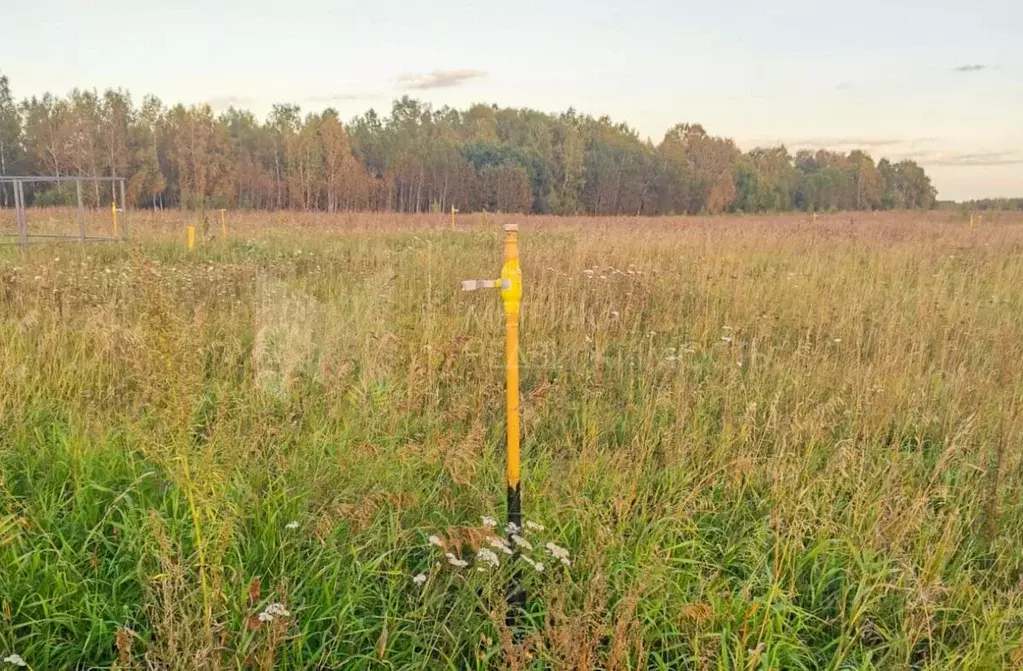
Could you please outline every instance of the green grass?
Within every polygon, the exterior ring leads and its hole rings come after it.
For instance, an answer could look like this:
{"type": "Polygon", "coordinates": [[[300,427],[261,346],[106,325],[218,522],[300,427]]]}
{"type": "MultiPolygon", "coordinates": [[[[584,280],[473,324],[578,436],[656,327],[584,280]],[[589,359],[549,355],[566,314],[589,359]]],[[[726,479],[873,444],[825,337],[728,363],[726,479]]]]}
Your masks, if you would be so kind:
{"type": "Polygon", "coordinates": [[[1012,222],[981,226],[891,221],[716,220],[608,221],[520,219],[525,287],[522,370],[525,516],[547,526],[530,536],[543,573],[524,567],[529,612],[516,636],[503,625],[505,584],[512,566],[479,573],[472,562],[483,514],[503,518],[503,320],[496,294],[458,292],[459,280],[491,277],[499,270],[500,236],[497,230],[428,228],[429,218],[233,216],[230,241],[208,241],[189,256],[176,221],[147,222],[135,217],[136,246],[42,247],[0,253],[0,658],[17,652],[35,669],[115,668],[1003,669],[1023,664],[1023,529],[1020,445],[1023,344],[1023,228],[1012,222]],[[440,536],[472,565],[456,569],[426,538],[440,536]],[[562,566],[541,547],[547,540],[569,549],[572,566],[562,566]],[[264,623],[256,616],[277,601],[291,613],[264,623]]]}

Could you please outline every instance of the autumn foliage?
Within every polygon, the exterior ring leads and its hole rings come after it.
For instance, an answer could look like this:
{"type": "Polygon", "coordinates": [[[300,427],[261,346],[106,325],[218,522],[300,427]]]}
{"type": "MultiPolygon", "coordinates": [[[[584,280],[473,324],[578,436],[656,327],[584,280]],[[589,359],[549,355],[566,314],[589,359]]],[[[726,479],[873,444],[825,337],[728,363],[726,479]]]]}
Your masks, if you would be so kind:
{"type": "MultiPolygon", "coordinates": [[[[0,174],[20,174],[128,177],[130,203],[138,207],[289,209],[334,211],[371,210],[415,213],[450,209],[547,214],[634,215],[929,208],[937,195],[924,171],[912,161],[876,162],[864,152],[800,151],[793,155],[783,146],[741,151],[731,139],[710,135],[702,125],[685,123],[672,127],[657,145],[626,124],[569,111],[558,114],[477,104],[464,111],[445,107],[438,109],[407,96],[395,101],[387,117],[371,110],[345,124],[334,109],[304,114],[297,105],[276,104],[263,122],[247,111],[233,108],[217,113],[208,105],[166,105],[149,95],[137,107],[126,90],[73,91],[63,98],[49,94],[15,103],[6,78],[0,77],[0,174]]],[[[28,188],[28,202],[38,205],[70,204],[73,186],[28,188]]],[[[95,184],[87,196],[94,205],[109,197],[95,184]]],[[[13,196],[0,189],[0,205],[9,204],[13,196]]]]}

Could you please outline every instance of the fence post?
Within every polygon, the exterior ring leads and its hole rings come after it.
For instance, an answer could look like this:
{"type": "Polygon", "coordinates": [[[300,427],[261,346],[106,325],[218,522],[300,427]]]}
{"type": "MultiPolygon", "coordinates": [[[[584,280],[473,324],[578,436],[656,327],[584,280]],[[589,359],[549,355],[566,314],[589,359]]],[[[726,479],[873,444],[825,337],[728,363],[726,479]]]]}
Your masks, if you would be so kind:
{"type": "Polygon", "coordinates": [[[18,227],[19,244],[24,247],[28,243],[27,226],[27,218],[23,185],[22,180],[17,180],[14,184],[16,207],[16,219],[18,227]]]}
{"type": "Polygon", "coordinates": [[[79,231],[79,237],[81,241],[84,241],[86,237],[86,233],[84,213],[83,197],[81,183],[81,179],[75,178],[77,206],[77,220],[79,231]]]}
{"type": "Polygon", "coordinates": [[[128,220],[126,206],[126,200],[124,179],[119,180],[120,209],[122,213],[121,232],[121,240],[128,241],[128,220]]]}

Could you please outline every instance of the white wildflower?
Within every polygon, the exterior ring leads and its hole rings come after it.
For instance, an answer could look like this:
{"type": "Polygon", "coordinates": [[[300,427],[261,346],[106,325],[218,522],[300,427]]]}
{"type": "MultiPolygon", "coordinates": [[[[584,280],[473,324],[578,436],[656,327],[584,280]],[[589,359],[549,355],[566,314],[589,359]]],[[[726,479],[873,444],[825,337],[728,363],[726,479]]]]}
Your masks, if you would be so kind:
{"type": "Polygon", "coordinates": [[[482,522],[483,526],[490,528],[495,528],[499,524],[495,518],[488,516],[482,516],[482,522]]]}
{"type": "Polygon", "coordinates": [[[264,611],[258,614],[258,620],[265,623],[268,622],[273,621],[274,617],[270,614],[264,611]]]}
{"type": "Polygon", "coordinates": [[[460,568],[465,568],[469,563],[460,559],[452,553],[449,552],[445,555],[450,565],[460,568]]]}
{"type": "Polygon", "coordinates": [[[521,555],[521,559],[534,568],[538,572],[543,572],[544,566],[542,562],[538,562],[525,555],[521,555]]]}
{"type": "Polygon", "coordinates": [[[264,612],[274,617],[288,617],[292,614],[287,610],[283,604],[275,602],[269,604],[264,608],[264,612]]]}
{"type": "Polygon", "coordinates": [[[512,534],[511,538],[515,545],[521,548],[528,550],[532,550],[533,548],[531,544],[521,536],[517,534],[512,534]]]}
{"type": "Polygon", "coordinates": [[[560,561],[566,566],[570,566],[569,554],[568,550],[557,545],[552,542],[547,542],[546,547],[551,556],[560,561]]]}
{"type": "Polygon", "coordinates": [[[527,520],[524,524],[526,530],[532,531],[536,531],[541,532],[545,530],[544,526],[538,523],[531,521],[527,520]]]}
{"type": "Polygon", "coordinates": [[[729,344],[733,342],[733,337],[723,336],[722,335],[721,340],[722,341],[729,344]]]}
{"type": "Polygon", "coordinates": [[[515,534],[521,531],[521,528],[513,522],[509,522],[504,528],[505,533],[510,535],[515,534]]]}
{"type": "Polygon", "coordinates": [[[423,573],[418,573],[420,574],[415,575],[412,580],[415,585],[420,586],[424,584],[427,580],[427,576],[423,573]]]}
{"type": "Polygon", "coordinates": [[[477,561],[494,568],[499,567],[500,563],[497,554],[491,550],[486,548],[482,548],[478,550],[476,557],[477,561]]]}
{"type": "Polygon", "coordinates": [[[442,542],[439,537],[435,535],[431,535],[428,539],[429,544],[432,545],[443,548],[444,546],[442,542]]]}
{"type": "Polygon", "coordinates": [[[285,525],[285,528],[289,530],[293,530],[298,529],[299,525],[299,521],[291,521],[285,525]]]}
{"type": "Polygon", "coordinates": [[[487,539],[490,546],[495,549],[508,555],[514,554],[511,548],[504,539],[493,537],[487,539]]]}
{"type": "Polygon", "coordinates": [[[25,661],[20,655],[16,654],[11,654],[3,659],[3,662],[19,667],[27,667],[27,663],[25,661]]]}

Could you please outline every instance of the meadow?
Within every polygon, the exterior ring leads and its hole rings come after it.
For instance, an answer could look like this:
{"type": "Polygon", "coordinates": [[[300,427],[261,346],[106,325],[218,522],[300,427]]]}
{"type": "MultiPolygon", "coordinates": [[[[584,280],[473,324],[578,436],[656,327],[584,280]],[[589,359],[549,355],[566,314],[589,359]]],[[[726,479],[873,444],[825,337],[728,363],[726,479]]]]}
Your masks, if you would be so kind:
{"type": "MultiPolygon", "coordinates": [[[[453,231],[444,215],[230,213],[226,240],[212,214],[195,252],[186,251],[184,229],[194,212],[131,212],[132,244],[52,244],[0,250],[0,659],[14,655],[32,669],[1023,669],[1023,460],[1023,216],[992,215],[976,224],[948,212],[638,219],[460,215],[453,231]],[[495,277],[500,268],[501,223],[519,223],[525,293],[522,322],[523,496],[528,528],[516,563],[492,540],[504,515],[503,319],[497,294],[459,292],[460,280],[495,277]],[[517,569],[528,591],[527,612],[514,632],[504,624],[506,580],[517,569]]],[[[30,211],[38,230],[62,227],[67,211],[30,211]]]]}

